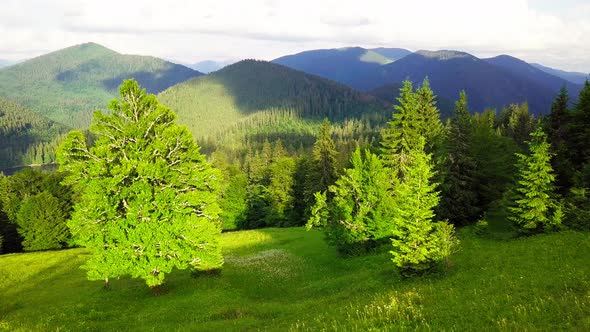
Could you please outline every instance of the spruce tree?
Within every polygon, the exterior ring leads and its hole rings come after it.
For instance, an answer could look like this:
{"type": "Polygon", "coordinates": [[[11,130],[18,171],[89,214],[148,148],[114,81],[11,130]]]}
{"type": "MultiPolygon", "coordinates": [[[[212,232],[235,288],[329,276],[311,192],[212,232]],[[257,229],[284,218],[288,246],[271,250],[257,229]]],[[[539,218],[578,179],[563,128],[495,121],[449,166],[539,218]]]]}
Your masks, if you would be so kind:
{"type": "Polygon", "coordinates": [[[325,192],[317,192],[315,196],[316,202],[312,209],[312,213],[307,225],[308,227],[317,226],[323,227],[329,243],[336,245],[340,252],[350,254],[375,244],[379,240],[389,238],[392,233],[392,211],[393,203],[390,191],[391,187],[388,180],[389,170],[384,168],[379,158],[368,150],[364,151],[364,159],[360,149],[357,148],[351,157],[351,168],[345,169],[343,174],[329,189],[333,198],[328,200],[325,192]]]}
{"type": "Polygon", "coordinates": [[[426,78],[421,87],[414,91],[412,83],[406,80],[403,84],[398,99],[399,105],[394,106],[395,111],[392,120],[388,122],[387,128],[382,133],[381,148],[381,156],[385,165],[393,170],[392,177],[394,183],[396,179],[403,181],[409,162],[409,151],[418,148],[420,137],[424,137],[426,141],[426,149],[429,153],[437,151],[436,162],[440,161],[441,140],[443,132],[443,128],[436,105],[435,97],[426,78]]]}
{"type": "Polygon", "coordinates": [[[565,195],[571,187],[572,183],[572,175],[574,171],[570,154],[571,136],[569,130],[571,123],[571,117],[569,109],[569,98],[567,90],[564,86],[552,104],[550,113],[546,122],[546,129],[553,156],[552,161],[552,166],[556,174],[556,183],[557,189],[560,194],[565,195]]]}
{"type": "Polygon", "coordinates": [[[397,99],[399,104],[394,106],[395,111],[392,119],[387,124],[387,128],[383,130],[381,144],[381,155],[384,165],[393,170],[392,179],[402,178],[406,171],[409,156],[409,152],[419,137],[419,117],[417,111],[417,101],[411,81],[406,80],[400,89],[400,93],[397,99]]]}
{"type": "Polygon", "coordinates": [[[457,226],[466,225],[471,222],[476,218],[479,211],[477,207],[476,169],[476,163],[470,154],[472,139],[472,133],[471,116],[468,109],[466,92],[461,91],[459,100],[455,103],[454,116],[450,121],[450,127],[447,146],[448,150],[448,156],[446,164],[447,172],[444,185],[442,189],[442,197],[440,211],[440,217],[448,220],[457,226]]]}
{"type": "Polygon", "coordinates": [[[99,138],[89,147],[84,136],[79,130],[70,132],[58,151],[60,169],[68,172],[67,182],[73,184],[82,194],[68,225],[78,244],[86,247],[92,255],[83,267],[88,270],[88,279],[103,280],[108,284],[110,278],[126,275],[144,279],[149,287],[161,285],[166,275],[174,268],[204,270],[218,268],[223,264],[220,245],[221,224],[219,218],[218,191],[221,174],[207,163],[187,128],[175,124],[176,115],[132,80],[126,80],[120,88],[120,99],[109,103],[110,114],[95,111],[91,131],[99,138]]]}
{"type": "Polygon", "coordinates": [[[396,186],[396,195],[394,200],[392,249],[393,261],[401,270],[403,274],[418,274],[430,269],[450,255],[456,242],[453,236],[453,226],[443,222],[433,223],[434,211],[440,201],[440,194],[436,190],[437,184],[430,181],[434,175],[432,170],[431,155],[424,152],[424,138],[419,138],[418,147],[411,150],[409,154],[410,162],[405,179],[396,186]]]}
{"type": "Polygon", "coordinates": [[[551,158],[550,146],[542,129],[539,125],[536,130],[531,134],[531,139],[528,144],[529,150],[529,155],[518,154],[519,161],[517,165],[517,185],[515,191],[516,200],[514,206],[509,208],[510,215],[509,218],[514,224],[519,232],[526,234],[535,233],[554,229],[560,225],[561,221],[561,207],[554,201],[554,178],[553,169],[550,162],[551,158]]]}
{"type": "Polygon", "coordinates": [[[327,191],[328,187],[334,183],[338,177],[337,166],[338,168],[337,156],[338,154],[331,136],[331,127],[330,122],[326,119],[324,119],[320,132],[313,146],[313,159],[315,171],[312,177],[311,182],[313,187],[310,191],[314,192],[321,191],[327,191]]]}

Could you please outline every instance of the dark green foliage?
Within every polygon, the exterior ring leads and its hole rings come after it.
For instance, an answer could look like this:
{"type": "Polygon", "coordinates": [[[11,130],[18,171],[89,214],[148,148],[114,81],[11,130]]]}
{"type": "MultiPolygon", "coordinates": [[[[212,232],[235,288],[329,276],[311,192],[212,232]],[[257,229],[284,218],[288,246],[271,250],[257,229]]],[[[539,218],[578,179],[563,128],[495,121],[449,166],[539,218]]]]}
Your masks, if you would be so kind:
{"type": "Polygon", "coordinates": [[[446,219],[457,226],[463,226],[468,224],[474,222],[480,210],[477,205],[477,164],[471,153],[473,141],[473,131],[471,115],[468,109],[467,102],[467,96],[463,90],[460,94],[460,98],[455,105],[455,115],[450,121],[450,127],[447,142],[448,155],[446,161],[446,174],[445,181],[441,187],[442,193],[439,211],[437,214],[442,220],[446,219]]]}
{"type": "Polygon", "coordinates": [[[409,151],[417,148],[420,137],[426,138],[426,150],[430,152],[439,149],[443,132],[443,127],[436,107],[435,98],[429,85],[428,80],[424,80],[422,87],[414,91],[411,81],[404,81],[398,100],[399,104],[394,106],[396,111],[393,115],[393,119],[388,122],[388,126],[382,133],[382,157],[385,165],[393,169],[393,177],[402,180],[407,170],[409,159],[409,151]]]}
{"type": "Polygon", "coordinates": [[[570,128],[572,119],[569,109],[569,98],[567,90],[563,87],[553,103],[551,108],[551,112],[547,118],[545,125],[545,129],[548,134],[548,139],[551,146],[551,151],[554,156],[551,161],[553,169],[555,170],[557,191],[562,195],[566,195],[572,185],[572,175],[574,171],[571,159],[571,132],[570,128]]]}
{"type": "Polygon", "coordinates": [[[4,252],[14,252],[22,250],[29,251],[63,248],[67,246],[70,234],[66,226],[66,221],[69,217],[72,205],[73,193],[70,187],[61,184],[65,174],[57,173],[48,173],[26,168],[8,177],[0,177],[0,192],[4,193],[0,198],[0,204],[3,212],[0,216],[0,230],[5,239],[4,252]]]}
{"type": "Polygon", "coordinates": [[[569,228],[573,229],[586,231],[590,230],[590,195],[587,188],[572,188],[569,194],[566,196],[564,214],[564,225],[569,228]]]}
{"type": "Polygon", "coordinates": [[[362,249],[373,246],[377,241],[389,238],[393,233],[392,212],[394,205],[389,178],[389,170],[383,166],[379,158],[366,149],[363,155],[358,147],[351,157],[351,168],[345,169],[343,175],[329,188],[332,198],[328,200],[325,192],[315,194],[316,202],[312,208],[312,212],[307,227],[319,226],[324,229],[328,242],[336,246],[341,253],[350,254],[362,249]]]}
{"type": "Polygon", "coordinates": [[[117,87],[123,79],[134,78],[151,93],[157,93],[175,84],[201,74],[185,67],[152,57],[127,55],[120,54],[92,42],[74,46],[38,57],[0,70],[0,96],[9,97],[23,104],[34,112],[42,114],[52,120],[76,128],[86,128],[90,123],[93,110],[109,102],[117,93],[117,87]]]}
{"type": "Polygon", "coordinates": [[[68,208],[65,204],[46,190],[33,196],[26,197],[22,202],[16,217],[19,232],[23,238],[22,246],[25,251],[31,251],[63,248],[66,244],[70,236],[66,223],[67,218],[69,213],[68,208]]]}
{"type": "Polygon", "coordinates": [[[495,127],[496,120],[495,111],[488,110],[480,114],[474,114],[472,120],[473,128],[472,143],[470,146],[470,154],[476,163],[477,171],[475,174],[477,187],[478,199],[477,207],[482,211],[487,211],[491,203],[501,199],[503,194],[508,186],[513,183],[513,176],[515,172],[515,164],[517,159],[515,153],[520,151],[514,140],[501,134],[501,130],[495,127]]]}
{"type": "Polygon", "coordinates": [[[329,122],[326,118],[322,125],[320,133],[316,139],[313,149],[313,160],[315,173],[310,174],[310,180],[314,185],[312,192],[319,192],[327,191],[329,186],[335,182],[338,176],[338,163],[337,158],[338,152],[336,151],[334,143],[331,137],[331,127],[329,122]]]}
{"type": "Polygon", "coordinates": [[[533,132],[536,123],[533,116],[529,112],[528,103],[523,103],[521,104],[512,104],[508,107],[503,109],[500,115],[500,127],[507,136],[513,138],[516,143],[522,148],[524,149],[531,133],[533,132]]]}
{"type": "Polygon", "coordinates": [[[339,84],[278,65],[262,61],[246,60],[226,67],[212,74],[185,82],[170,88],[159,95],[161,101],[178,113],[180,123],[186,124],[199,142],[203,142],[205,152],[218,151],[222,150],[232,157],[243,155],[248,149],[260,150],[265,138],[272,142],[281,139],[287,152],[292,154],[301,146],[307,151],[311,150],[321,126],[321,119],[328,118],[333,124],[333,138],[339,151],[352,152],[355,143],[351,143],[352,139],[362,139],[368,141],[378,136],[379,127],[390,114],[383,111],[384,105],[373,97],[359,92],[339,84]],[[345,140],[342,144],[338,142],[338,135],[345,140]]]}
{"type": "Polygon", "coordinates": [[[424,138],[419,138],[418,147],[409,151],[409,160],[406,174],[404,178],[395,188],[395,196],[393,204],[393,233],[392,242],[393,248],[391,252],[395,265],[401,269],[402,273],[408,275],[421,273],[430,269],[448,257],[452,252],[456,244],[453,234],[453,226],[443,222],[433,223],[434,209],[439,205],[440,193],[436,190],[437,184],[430,182],[433,176],[431,156],[423,151],[424,138]]]}
{"type": "Polygon", "coordinates": [[[531,139],[529,143],[529,155],[518,154],[519,160],[517,167],[518,168],[517,183],[515,191],[515,206],[508,208],[511,213],[509,218],[515,225],[518,231],[525,234],[535,233],[557,229],[561,225],[563,214],[562,208],[554,199],[554,176],[550,161],[551,158],[550,147],[546,140],[546,136],[539,125],[536,130],[531,134],[531,139]]]}
{"type": "Polygon", "coordinates": [[[265,189],[268,204],[265,213],[265,224],[268,226],[292,226],[294,223],[293,219],[294,197],[294,176],[296,169],[296,159],[289,157],[281,157],[273,161],[269,168],[269,181],[268,185],[265,189]]]}
{"type": "Polygon", "coordinates": [[[28,110],[16,103],[0,97],[0,169],[5,169],[10,167],[35,164],[43,164],[55,162],[55,155],[54,151],[63,135],[67,132],[66,127],[47,119],[42,116],[28,110]]]}
{"type": "Polygon", "coordinates": [[[110,115],[96,111],[91,131],[100,136],[90,148],[81,132],[70,132],[58,151],[58,158],[62,169],[69,172],[67,180],[81,192],[80,202],[76,206],[69,225],[76,242],[90,250],[91,256],[84,266],[90,280],[106,280],[123,275],[144,279],[150,287],[161,285],[165,277],[173,268],[205,270],[219,268],[223,262],[219,240],[221,225],[218,215],[220,211],[217,201],[221,174],[207,163],[187,128],[174,124],[175,114],[157,101],[156,96],[145,93],[134,80],[126,80],[120,88],[120,100],[113,100],[109,105],[110,115]]]}
{"type": "Polygon", "coordinates": [[[571,149],[570,158],[573,168],[576,173],[573,180],[574,186],[585,188],[590,187],[590,179],[589,172],[585,171],[586,166],[590,161],[590,145],[587,143],[590,142],[590,82],[586,81],[582,90],[579,95],[578,101],[575,105],[572,114],[573,119],[569,133],[571,143],[568,145],[571,149]]]}

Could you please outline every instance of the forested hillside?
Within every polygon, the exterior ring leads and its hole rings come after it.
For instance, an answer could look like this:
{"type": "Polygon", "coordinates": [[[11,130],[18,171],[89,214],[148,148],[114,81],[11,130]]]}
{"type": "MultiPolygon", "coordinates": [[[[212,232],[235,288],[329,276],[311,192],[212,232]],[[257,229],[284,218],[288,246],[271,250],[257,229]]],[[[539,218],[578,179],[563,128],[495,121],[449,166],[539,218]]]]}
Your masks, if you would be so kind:
{"type": "Polygon", "coordinates": [[[116,90],[124,79],[134,78],[151,93],[157,93],[175,84],[202,74],[186,67],[148,56],[123,55],[95,43],[88,43],[74,46],[41,56],[7,68],[0,69],[0,95],[16,100],[31,110],[57,122],[77,128],[86,128],[90,123],[92,111],[105,105],[116,96],[116,90]]]}
{"type": "Polygon", "coordinates": [[[4,98],[0,98],[0,170],[9,167],[33,164],[43,164],[55,161],[55,149],[68,129],[66,126],[60,124],[47,119],[40,115],[30,111],[17,103],[4,98]]]}
{"type": "MultiPolygon", "coordinates": [[[[272,140],[280,138],[292,148],[297,148],[301,145],[311,146],[322,118],[327,118],[336,123],[342,123],[346,120],[365,119],[366,125],[384,124],[391,114],[387,104],[370,95],[364,94],[339,84],[268,62],[251,60],[245,60],[227,67],[210,75],[194,79],[174,86],[158,95],[159,100],[178,114],[180,123],[188,126],[198,140],[206,149],[215,146],[228,149],[244,147],[250,142],[254,144],[261,143],[266,139],[272,140]]],[[[359,126],[348,121],[347,126],[359,126]]]]}

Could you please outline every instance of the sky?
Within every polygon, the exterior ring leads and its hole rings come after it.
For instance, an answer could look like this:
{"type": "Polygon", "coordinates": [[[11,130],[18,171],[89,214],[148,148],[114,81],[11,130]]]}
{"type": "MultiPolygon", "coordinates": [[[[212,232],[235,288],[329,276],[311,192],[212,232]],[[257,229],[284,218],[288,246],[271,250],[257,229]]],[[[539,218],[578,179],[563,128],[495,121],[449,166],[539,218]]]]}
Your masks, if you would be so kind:
{"type": "Polygon", "coordinates": [[[204,60],[224,61],[251,58],[267,60],[311,49],[357,46],[366,47],[399,47],[414,51],[422,49],[434,50],[451,49],[465,51],[481,57],[509,54],[530,62],[537,62],[560,69],[590,73],[590,0],[403,0],[251,0],[245,1],[223,0],[0,0],[0,59],[23,60],[76,44],[92,41],[126,54],[152,55],[185,63],[193,63],[204,60]]]}

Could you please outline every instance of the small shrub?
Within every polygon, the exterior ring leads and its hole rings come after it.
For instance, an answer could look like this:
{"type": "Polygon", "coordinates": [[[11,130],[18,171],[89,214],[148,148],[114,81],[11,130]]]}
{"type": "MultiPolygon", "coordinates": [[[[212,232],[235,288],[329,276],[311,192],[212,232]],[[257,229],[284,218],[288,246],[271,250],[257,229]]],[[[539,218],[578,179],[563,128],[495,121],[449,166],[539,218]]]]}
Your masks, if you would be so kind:
{"type": "Polygon", "coordinates": [[[484,237],[489,235],[489,223],[484,219],[480,219],[482,220],[477,221],[474,227],[474,231],[477,236],[484,237]]]}

